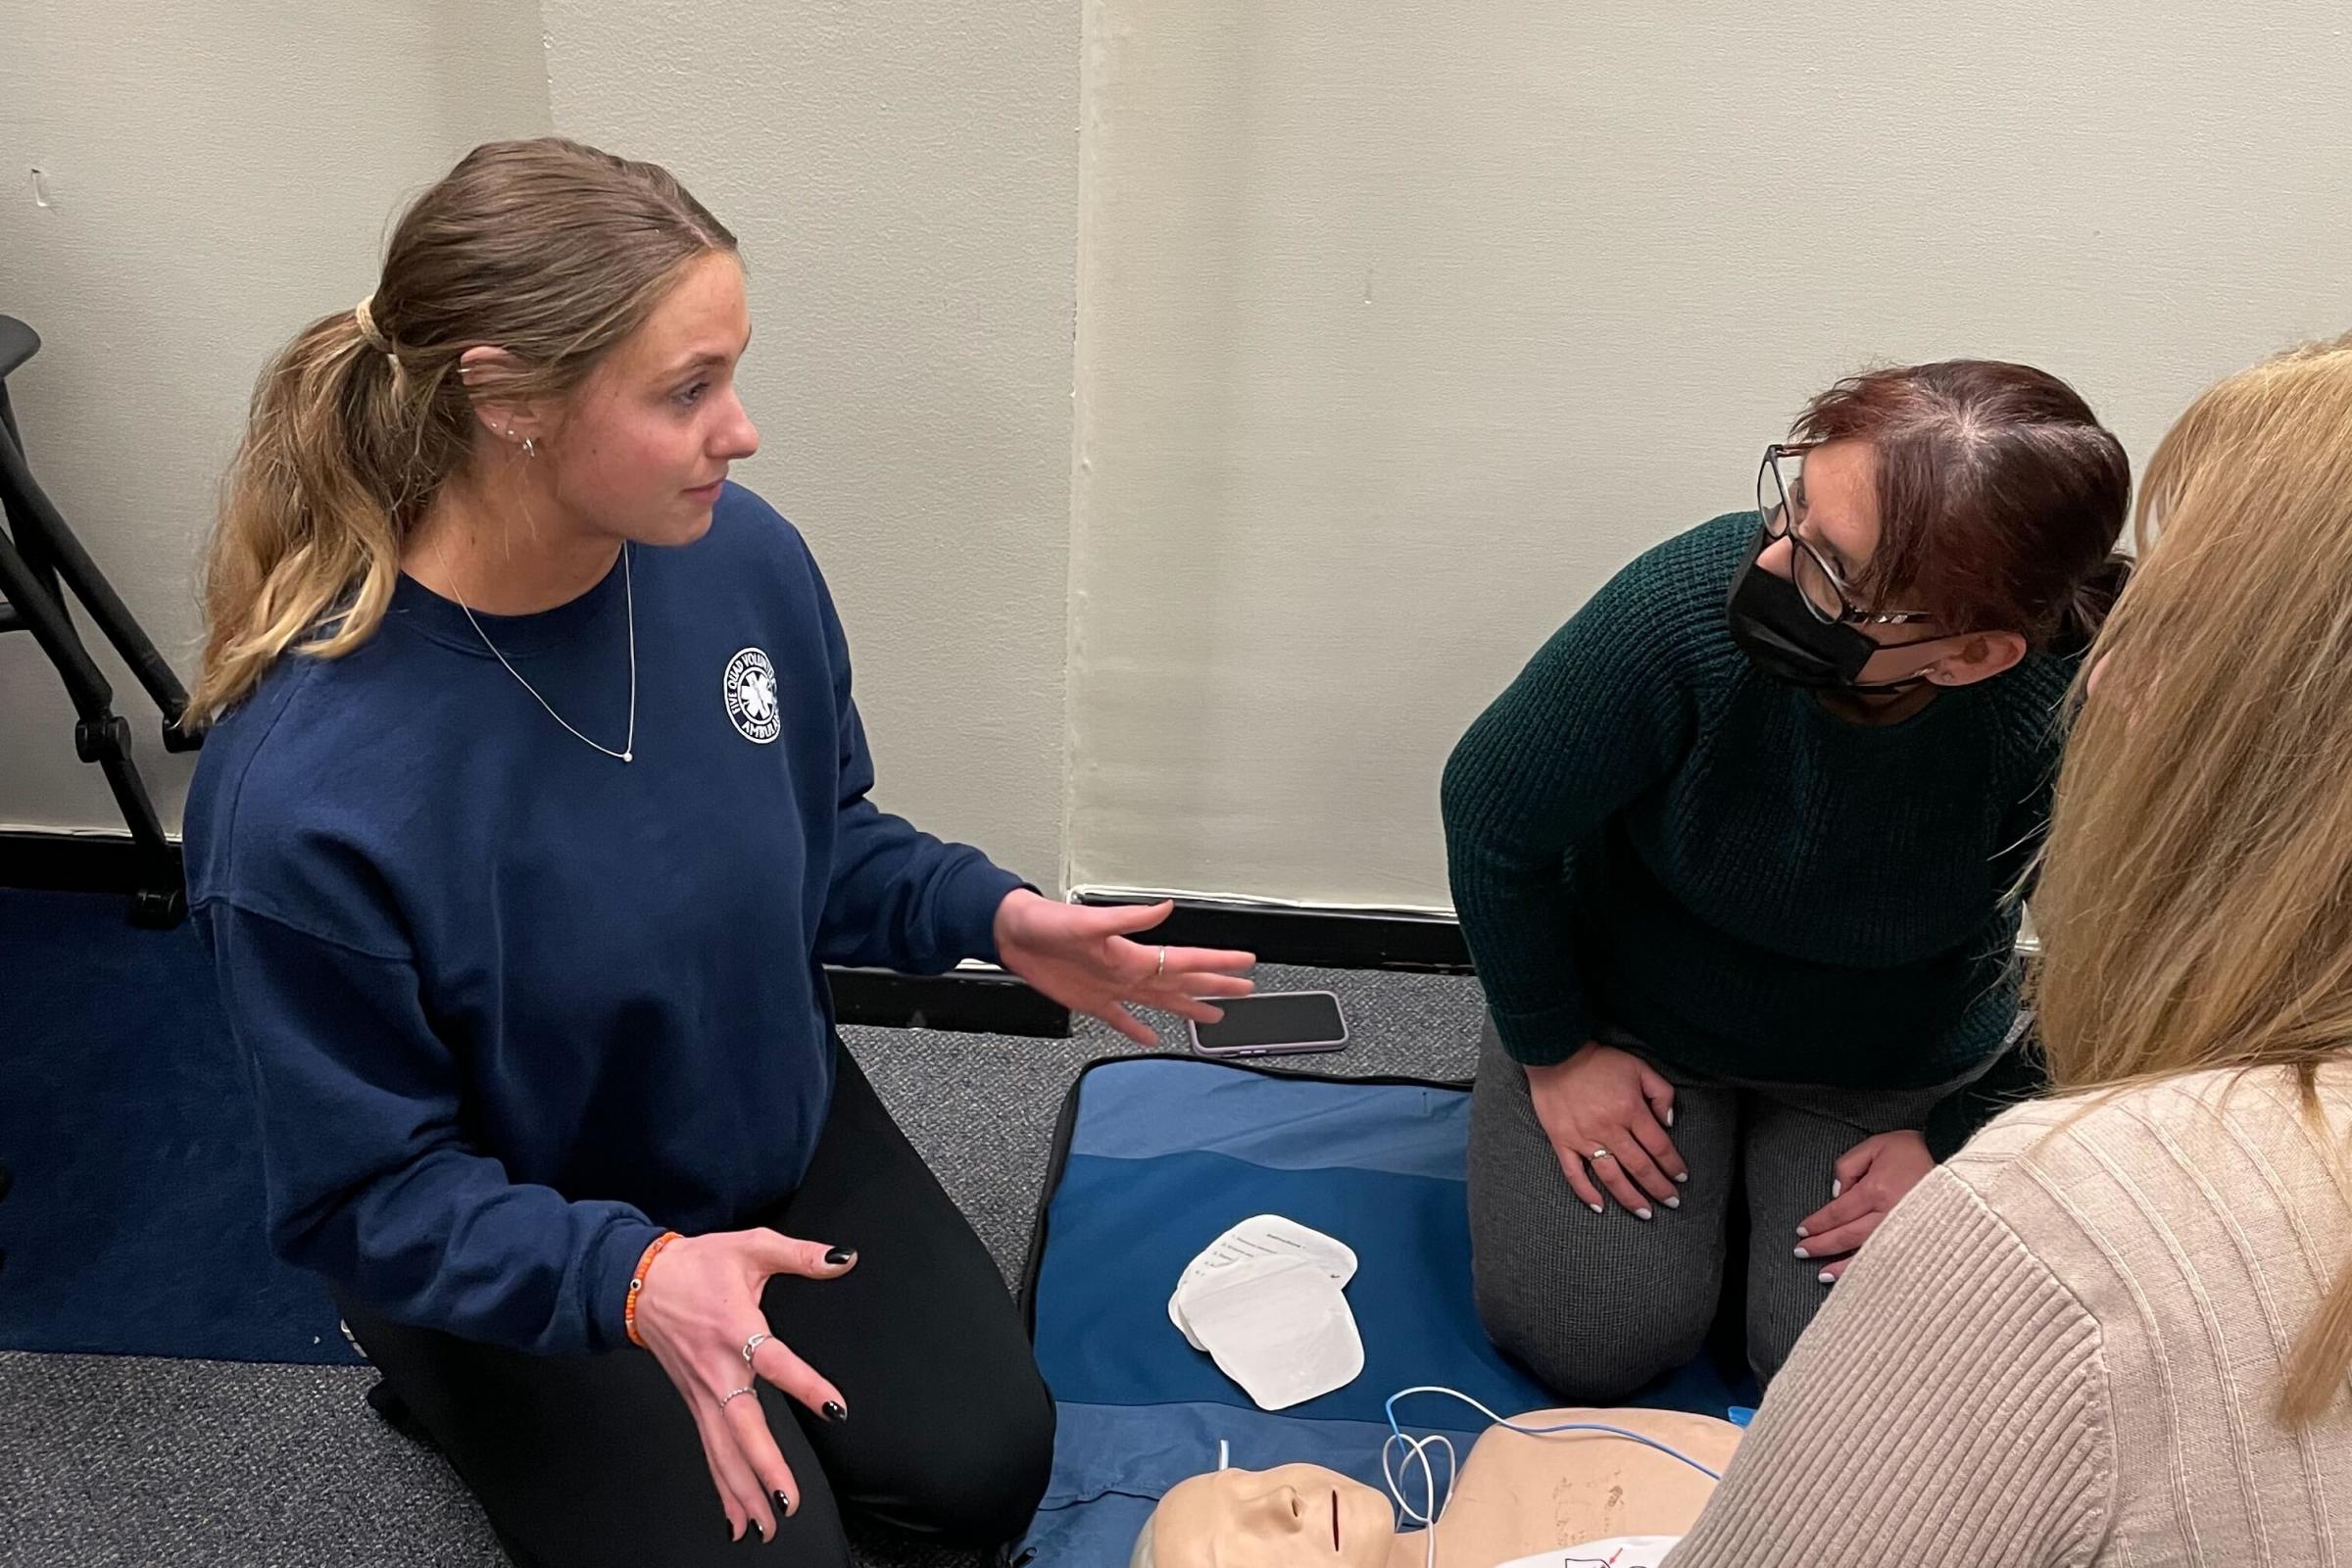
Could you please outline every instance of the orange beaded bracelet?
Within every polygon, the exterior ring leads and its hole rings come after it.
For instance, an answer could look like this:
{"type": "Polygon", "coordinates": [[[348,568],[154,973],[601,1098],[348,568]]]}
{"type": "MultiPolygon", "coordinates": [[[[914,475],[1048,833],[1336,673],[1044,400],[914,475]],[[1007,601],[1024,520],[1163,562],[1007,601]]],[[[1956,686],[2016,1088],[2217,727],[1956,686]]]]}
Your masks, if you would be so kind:
{"type": "Polygon", "coordinates": [[[638,1299],[652,1265],[663,1249],[678,1238],[678,1232],[668,1231],[656,1238],[642,1253],[629,1283],[624,1309],[624,1326],[628,1340],[633,1346],[644,1347],[636,1323],[638,1299]]]}

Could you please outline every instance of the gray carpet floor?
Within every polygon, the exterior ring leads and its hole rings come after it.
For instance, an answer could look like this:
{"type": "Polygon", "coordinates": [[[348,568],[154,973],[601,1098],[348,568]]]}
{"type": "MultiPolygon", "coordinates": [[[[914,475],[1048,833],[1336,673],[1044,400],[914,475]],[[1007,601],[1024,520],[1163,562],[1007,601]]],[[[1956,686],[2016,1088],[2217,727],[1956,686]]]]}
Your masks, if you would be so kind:
{"type": "MultiPolygon", "coordinates": [[[[377,1568],[381,1565],[500,1568],[505,1562],[476,1506],[435,1456],[389,1432],[362,1401],[372,1373],[348,1369],[0,1353],[0,1563],[10,1568],[377,1568]]],[[[1088,1020],[1069,1041],[856,1028],[845,1033],[879,1092],[997,1257],[1009,1285],[1019,1280],[1055,1120],[1067,1087],[1085,1061],[1130,1049],[1108,1030],[1088,1020]]],[[[1355,1040],[1348,1053],[1294,1058],[1306,1071],[1466,1078],[1473,1066],[1483,1004],[1475,982],[1462,978],[1266,968],[1258,975],[1261,990],[1329,989],[1339,993],[1355,1040]]],[[[856,1554],[863,1568],[978,1568],[982,1560],[853,1527],[856,1554]]]]}

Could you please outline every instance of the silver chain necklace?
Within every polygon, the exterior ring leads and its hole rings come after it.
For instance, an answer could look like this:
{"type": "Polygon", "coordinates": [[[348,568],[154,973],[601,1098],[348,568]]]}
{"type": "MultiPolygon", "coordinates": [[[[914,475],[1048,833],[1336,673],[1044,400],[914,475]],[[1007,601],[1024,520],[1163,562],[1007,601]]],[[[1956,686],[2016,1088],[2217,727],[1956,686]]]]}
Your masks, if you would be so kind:
{"type": "Polygon", "coordinates": [[[451,594],[486,647],[507,670],[564,729],[596,751],[625,763],[632,762],[637,705],[638,678],[634,635],[633,578],[627,542],[623,543],[622,560],[628,611],[628,641],[630,679],[627,735],[622,750],[615,751],[593,740],[564,718],[514,666],[487,636],[476,616],[457,591],[455,577],[437,541],[434,545],[436,557],[451,587],[451,594]]]}

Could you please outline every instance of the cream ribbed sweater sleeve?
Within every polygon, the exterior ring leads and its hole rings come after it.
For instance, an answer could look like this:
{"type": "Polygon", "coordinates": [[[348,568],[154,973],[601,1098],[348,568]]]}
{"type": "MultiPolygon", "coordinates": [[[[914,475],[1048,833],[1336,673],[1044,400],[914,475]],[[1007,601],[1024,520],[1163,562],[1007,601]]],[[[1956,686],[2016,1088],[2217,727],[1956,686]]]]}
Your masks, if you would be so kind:
{"type": "Polygon", "coordinates": [[[1939,1167],[1896,1209],[1853,1264],[1788,1362],[1702,1518],[1668,1558],[1669,1568],[1754,1568],[1758,1565],[2046,1568],[2091,1562],[2106,1530],[2115,1473],[2098,1323],[1969,1186],[1939,1167]]]}

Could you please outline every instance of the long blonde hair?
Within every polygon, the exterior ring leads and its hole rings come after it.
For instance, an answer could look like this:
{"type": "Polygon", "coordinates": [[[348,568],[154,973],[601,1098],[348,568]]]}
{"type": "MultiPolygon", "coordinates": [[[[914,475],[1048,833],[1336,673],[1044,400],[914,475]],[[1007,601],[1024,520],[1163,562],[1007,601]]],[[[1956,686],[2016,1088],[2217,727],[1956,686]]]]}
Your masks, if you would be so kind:
{"type": "Polygon", "coordinates": [[[641,325],[687,264],[711,251],[735,252],[736,240],[668,172],[557,137],[484,144],[413,203],[395,228],[375,291],[360,309],[342,309],[309,325],[261,374],[245,435],[228,473],[205,573],[208,639],[187,721],[202,726],[244,698],[287,650],[340,658],[374,635],[396,586],[405,536],[474,449],[476,398],[560,399],[576,388],[603,356],[641,325]],[[457,371],[468,348],[504,348],[513,359],[466,383],[457,371]]]}
{"type": "MultiPolygon", "coordinates": [[[[2066,1089],[2115,1088],[2208,1068],[2284,1066],[2295,1070],[2306,1110],[2317,1116],[2316,1071],[2352,1049],[2352,336],[2292,352],[2225,379],[2200,396],[2163,440],[2144,471],[2136,524],[2144,562],[2105,624],[2087,666],[2104,658],[2097,695],[2081,707],[2062,766],[2034,913],[2045,944],[2033,998],[2055,1082],[2066,1089]]],[[[2345,1268],[2294,1350],[2279,1413],[2295,1424],[2314,1420],[2335,1401],[2352,1370],[2352,1267],[2345,1268]]]]}

